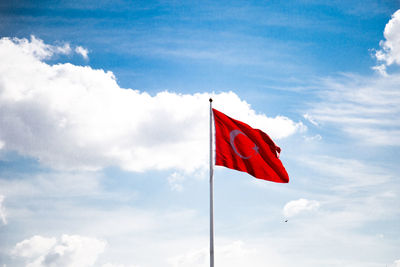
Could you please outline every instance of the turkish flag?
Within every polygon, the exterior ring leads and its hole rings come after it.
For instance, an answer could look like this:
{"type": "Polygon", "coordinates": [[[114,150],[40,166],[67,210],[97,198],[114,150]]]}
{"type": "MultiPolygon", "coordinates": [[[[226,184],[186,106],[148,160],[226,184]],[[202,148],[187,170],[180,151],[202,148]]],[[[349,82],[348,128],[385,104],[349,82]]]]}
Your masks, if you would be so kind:
{"type": "Polygon", "coordinates": [[[213,109],[215,128],[216,156],[216,165],[223,166],[248,173],[257,178],[280,183],[289,183],[289,177],[282,163],[279,158],[280,149],[267,134],[258,129],[255,129],[244,123],[229,117],[221,112],[213,109]]]}

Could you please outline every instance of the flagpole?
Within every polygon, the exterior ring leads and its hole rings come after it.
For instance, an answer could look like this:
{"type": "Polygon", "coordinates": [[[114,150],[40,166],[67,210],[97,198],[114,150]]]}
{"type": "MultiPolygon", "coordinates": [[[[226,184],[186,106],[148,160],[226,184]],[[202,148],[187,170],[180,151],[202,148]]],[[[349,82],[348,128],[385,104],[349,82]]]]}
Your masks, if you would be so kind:
{"type": "Polygon", "coordinates": [[[212,98],[209,99],[210,105],[210,267],[214,267],[214,225],[213,206],[213,162],[212,143],[212,139],[213,141],[212,134],[212,98]]]}

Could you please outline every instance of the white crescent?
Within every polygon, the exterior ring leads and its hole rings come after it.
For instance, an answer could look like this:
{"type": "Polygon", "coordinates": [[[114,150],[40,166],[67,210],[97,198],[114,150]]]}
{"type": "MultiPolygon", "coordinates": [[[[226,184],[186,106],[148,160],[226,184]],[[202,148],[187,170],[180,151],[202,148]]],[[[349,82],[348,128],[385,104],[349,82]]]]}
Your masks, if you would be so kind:
{"type": "Polygon", "coordinates": [[[237,149],[234,143],[236,137],[241,134],[247,137],[248,138],[242,131],[235,129],[237,130],[232,130],[230,133],[230,142],[231,146],[237,156],[238,155],[240,158],[245,159],[250,159],[250,158],[258,153],[258,149],[260,149],[255,145],[254,144],[253,150],[256,152],[248,156],[243,156],[237,149]]]}

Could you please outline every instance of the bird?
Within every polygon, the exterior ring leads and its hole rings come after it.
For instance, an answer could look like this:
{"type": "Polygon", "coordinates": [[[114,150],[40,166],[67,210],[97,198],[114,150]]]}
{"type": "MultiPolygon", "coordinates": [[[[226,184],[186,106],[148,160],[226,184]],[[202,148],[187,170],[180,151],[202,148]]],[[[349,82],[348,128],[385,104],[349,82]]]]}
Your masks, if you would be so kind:
{"type": "Polygon", "coordinates": [[[287,219],[283,222],[288,222],[288,219],[287,219]]]}

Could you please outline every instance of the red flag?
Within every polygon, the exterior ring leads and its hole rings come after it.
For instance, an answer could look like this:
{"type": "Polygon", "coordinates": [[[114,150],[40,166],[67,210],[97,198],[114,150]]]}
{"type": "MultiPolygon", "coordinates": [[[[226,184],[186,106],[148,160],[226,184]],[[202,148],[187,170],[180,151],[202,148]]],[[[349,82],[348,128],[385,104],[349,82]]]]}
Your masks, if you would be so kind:
{"type": "Polygon", "coordinates": [[[289,179],[288,175],[284,167],[279,158],[280,149],[267,134],[258,129],[255,129],[240,121],[231,118],[221,112],[213,109],[215,128],[216,150],[216,165],[223,166],[248,173],[257,178],[280,183],[288,183],[289,179]]]}

